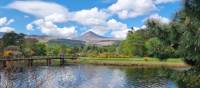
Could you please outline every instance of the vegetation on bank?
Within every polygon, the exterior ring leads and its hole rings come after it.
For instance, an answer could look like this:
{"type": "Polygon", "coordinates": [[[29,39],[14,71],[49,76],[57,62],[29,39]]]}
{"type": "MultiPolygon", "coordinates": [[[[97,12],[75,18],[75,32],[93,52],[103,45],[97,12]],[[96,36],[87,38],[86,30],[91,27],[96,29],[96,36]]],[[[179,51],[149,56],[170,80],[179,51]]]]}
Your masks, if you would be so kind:
{"type": "Polygon", "coordinates": [[[162,66],[171,67],[187,67],[189,66],[185,64],[183,60],[182,62],[182,59],[178,58],[169,58],[168,60],[164,61],[161,62],[158,58],[142,57],[125,58],[102,58],[86,57],[80,57],[80,61],[79,59],[78,63],[85,64],[89,64],[104,65],[108,65],[123,66],[150,66],[154,67],[158,66],[158,67],[162,66]]]}

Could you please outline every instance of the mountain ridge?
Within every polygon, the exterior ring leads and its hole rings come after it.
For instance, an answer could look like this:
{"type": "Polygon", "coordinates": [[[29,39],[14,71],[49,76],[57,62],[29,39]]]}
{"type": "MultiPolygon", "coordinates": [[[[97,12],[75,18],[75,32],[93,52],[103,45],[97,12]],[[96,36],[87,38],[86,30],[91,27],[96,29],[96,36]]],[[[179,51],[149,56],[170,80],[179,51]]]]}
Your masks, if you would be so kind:
{"type": "MultiPolygon", "coordinates": [[[[91,31],[88,32],[84,33],[84,34],[77,38],[73,39],[58,38],[46,35],[26,35],[25,38],[33,38],[43,42],[52,43],[66,44],[73,45],[90,45],[105,46],[116,44],[119,44],[120,41],[122,41],[111,37],[105,37],[97,34],[91,31]]],[[[0,32],[0,37],[2,38],[5,33],[4,32],[0,32]]]]}

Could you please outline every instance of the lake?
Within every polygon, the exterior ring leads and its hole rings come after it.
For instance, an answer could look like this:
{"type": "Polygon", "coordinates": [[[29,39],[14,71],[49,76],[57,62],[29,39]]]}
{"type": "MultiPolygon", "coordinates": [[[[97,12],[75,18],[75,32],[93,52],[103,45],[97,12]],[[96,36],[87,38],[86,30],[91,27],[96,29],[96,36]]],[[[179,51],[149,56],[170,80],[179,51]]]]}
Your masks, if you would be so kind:
{"type": "MultiPolygon", "coordinates": [[[[170,78],[170,73],[171,75],[173,74],[169,71],[175,71],[170,69],[171,70],[160,68],[151,68],[129,67],[125,67],[107,66],[85,65],[70,65],[61,67],[57,66],[49,66],[51,67],[45,66],[34,67],[28,68],[24,68],[18,71],[14,72],[10,72],[3,70],[0,71],[0,88],[182,88],[178,86],[181,84],[176,80],[170,78]]],[[[178,71],[177,72],[181,73],[183,72],[178,71]]],[[[176,78],[182,77],[177,75],[178,77],[176,78]]],[[[179,74],[177,73],[174,75],[179,74]]]]}

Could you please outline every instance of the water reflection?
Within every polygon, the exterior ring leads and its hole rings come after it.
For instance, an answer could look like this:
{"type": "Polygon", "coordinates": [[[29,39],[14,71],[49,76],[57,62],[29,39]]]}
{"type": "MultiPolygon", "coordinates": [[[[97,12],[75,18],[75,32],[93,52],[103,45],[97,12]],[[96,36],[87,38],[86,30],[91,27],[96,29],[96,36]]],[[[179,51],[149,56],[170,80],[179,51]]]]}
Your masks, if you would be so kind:
{"type": "MultiPolygon", "coordinates": [[[[181,75],[186,72],[170,70],[166,69],[155,68],[153,69],[147,68],[149,69],[139,68],[133,68],[121,67],[123,68],[115,67],[100,66],[88,65],[78,65],[76,66],[54,67],[43,67],[25,68],[23,71],[19,72],[8,72],[4,70],[0,72],[0,88],[179,88],[192,88],[184,85],[180,87],[180,84],[182,84],[186,81],[181,82],[182,79],[176,80],[177,79],[183,76],[183,77],[188,75],[181,75]],[[182,76],[175,76],[176,74],[180,75],[182,76]],[[178,86],[175,85],[178,84],[178,86]]],[[[200,88],[195,86],[196,88],[200,88]]]]}

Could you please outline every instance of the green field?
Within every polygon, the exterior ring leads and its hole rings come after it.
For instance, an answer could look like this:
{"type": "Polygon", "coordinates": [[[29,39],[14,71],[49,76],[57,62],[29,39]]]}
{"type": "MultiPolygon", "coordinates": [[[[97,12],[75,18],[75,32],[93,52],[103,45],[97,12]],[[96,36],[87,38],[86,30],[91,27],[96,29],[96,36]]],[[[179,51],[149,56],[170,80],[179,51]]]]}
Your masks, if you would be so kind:
{"type": "Polygon", "coordinates": [[[90,64],[105,65],[112,65],[127,66],[162,66],[177,67],[184,67],[189,66],[187,65],[183,62],[181,58],[169,58],[168,60],[164,61],[160,61],[160,60],[156,58],[142,57],[124,58],[102,58],[86,57],[80,57],[78,61],[74,61],[74,62],[84,64],[90,64]]]}

